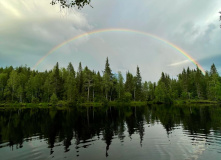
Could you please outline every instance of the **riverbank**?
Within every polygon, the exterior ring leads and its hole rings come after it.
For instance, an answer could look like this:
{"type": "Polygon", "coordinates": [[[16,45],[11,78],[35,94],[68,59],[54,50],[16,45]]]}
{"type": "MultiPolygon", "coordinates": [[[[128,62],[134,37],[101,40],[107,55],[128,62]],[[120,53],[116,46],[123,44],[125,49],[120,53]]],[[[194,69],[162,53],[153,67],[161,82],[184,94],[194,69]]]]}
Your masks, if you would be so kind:
{"type": "Polygon", "coordinates": [[[70,104],[66,102],[62,101],[55,104],[49,103],[0,103],[0,109],[9,108],[55,108],[59,109],[63,108],[67,108],[75,106],[83,106],[88,107],[92,106],[96,107],[109,106],[143,106],[147,105],[147,102],[136,101],[126,102],[118,102],[114,101],[105,103],[103,102],[87,102],[79,104],[70,104]]]}
{"type": "Polygon", "coordinates": [[[173,102],[175,103],[173,104],[221,104],[221,102],[217,101],[203,100],[177,100],[173,102]]]}
{"type": "MultiPolygon", "coordinates": [[[[69,108],[75,106],[81,106],[88,107],[92,106],[96,107],[109,106],[144,106],[150,104],[168,104],[166,103],[150,101],[144,102],[146,101],[138,101],[122,102],[114,101],[103,103],[105,102],[87,102],[79,104],[71,104],[64,101],[62,101],[55,104],[49,103],[0,103],[0,109],[9,108],[55,108],[60,109],[69,108]]],[[[172,104],[176,105],[191,104],[207,104],[205,105],[212,104],[221,104],[221,102],[216,101],[202,100],[177,100],[172,102],[172,104]]]]}

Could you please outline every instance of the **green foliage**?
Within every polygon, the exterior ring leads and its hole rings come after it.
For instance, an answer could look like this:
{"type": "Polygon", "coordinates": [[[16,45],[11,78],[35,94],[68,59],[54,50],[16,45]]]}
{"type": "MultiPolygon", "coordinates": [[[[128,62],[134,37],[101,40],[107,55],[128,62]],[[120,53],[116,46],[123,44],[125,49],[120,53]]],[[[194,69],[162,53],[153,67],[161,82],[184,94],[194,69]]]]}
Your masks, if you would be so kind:
{"type": "Polygon", "coordinates": [[[118,98],[120,101],[124,96],[124,86],[123,82],[124,80],[122,75],[120,71],[119,70],[118,74],[117,86],[118,98]]]}
{"type": "Polygon", "coordinates": [[[124,96],[123,97],[123,101],[126,102],[130,102],[132,99],[132,94],[129,92],[125,92],[124,96]]]}
{"type": "Polygon", "coordinates": [[[171,83],[172,81],[169,76],[163,73],[162,74],[160,80],[159,79],[158,84],[155,90],[155,94],[156,98],[155,100],[156,102],[165,103],[163,102],[168,103],[172,103],[173,99],[172,101],[172,97],[173,89],[171,83]]]}
{"type": "Polygon", "coordinates": [[[0,100],[1,102],[4,98],[4,92],[6,88],[7,84],[7,73],[0,73],[0,100]]]}
{"type": "Polygon", "coordinates": [[[167,97],[167,90],[165,84],[163,82],[159,82],[157,86],[155,91],[156,101],[159,102],[165,102],[165,101],[167,97]]]}
{"type": "Polygon", "coordinates": [[[52,104],[56,104],[58,101],[57,95],[54,93],[53,93],[50,99],[50,101],[52,104]]]}
{"type": "Polygon", "coordinates": [[[87,92],[87,101],[90,101],[90,90],[93,85],[94,85],[93,82],[93,72],[89,70],[87,66],[86,66],[84,70],[84,87],[86,88],[87,92]]]}
{"type": "Polygon", "coordinates": [[[39,99],[35,97],[32,97],[32,98],[31,102],[34,103],[38,103],[39,101],[39,99]]]}
{"type": "Polygon", "coordinates": [[[128,71],[126,74],[125,90],[125,91],[131,93],[132,97],[135,98],[135,94],[134,96],[135,90],[135,85],[134,81],[135,79],[133,75],[128,71]]]}
{"type": "Polygon", "coordinates": [[[110,99],[111,101],[111,97],[113,86],[113,73],[112,75],[109,63],[108,58],[106,60],[104,73],[103,78],[103,87],[106,99],[106,100],[110,99]]]}
{"type": "Polygon", "coordinates": [[[207,96],[209,100],[216,100],[220,99],[221,93],[221,82],[220,82],[218,73],[214,64],[211,67],[209,75],[209,77],[207,91],[207,96]]]}
{"type": "Polygon", "coordinates": [[[137,70],[135,80],[134,78],[135,84],[135,95],[134,96],[136,101],[137,101],[141,100],[142,94],[142,80],[139,67],[137,65],[137,70]]]}
{"type": "Polygon", "coordinates": [[[63,67],[62,73],[63,77],[62,77],[64,84],[64,91],[63,95],[64,95],[63,99],[67,100],[69,102],[75,102],[76,100],[76,94],[77,90],[76,85],[75,73],[73,65],[70,62],[67,68],[67,69],[66,71],[63,67]]]}
{"type": "Polygon", "coordinates": [[[57,105],[60,107],[67,106],[68,105],[67,101],[66,101],[61,100],[57,102],[57,105]]]}
{"type": "Polygon", "coordinates": [[[80,61],[79,65],[76,79],[77,84],[76,85],[78,94],[78,98],[81,98],[83,90],[83,86],[84,80],[82,66],[80,61]]]}
{"type": "Polygon", "coordinates": [[[60,73],[59,66],[58,61],[54,67],[52,74],[52,81],[51,81],[53,88],[53,92],[57,95],[58,99],[62,99],[63,93],[63,81],[60,75],[60,73]]]}
{"type": "Polygon", "coordinates": [[[187,102],[194,101],[204,102],[205,100],[214,101],[221,101],[221,79],[214,64],[211,67],[210,72],[206,72],[205,76],[198,67],[192,70],[188,68],[183,70],[176,79],[173,79],[168,75],[162,72],[161,77],[157,83],[147,82],[146,81],[143,84],[139,67],[137,66],[137,71],[135,76],[128,71],[126,74],[126,78],[125,83],[122,73],[118,71],[118,74],[113,74],[107,57],[104,70],[102,75],[98,72],[89,69],[87,66],[83,69],[82,64],[79,63],[78,71],[76,73],[73,66],[70,62],[66,68],[60,68],[57,62],[53,69],[45,72],[32,71],[27,66],[14,68],[12,67],[0,68],[0,102],[3,103],[7,102],[12,103],[51,103],[55,104],[59,101],[62,106],[67,104],[63,103],[64,102],[75,105],[77,104],[97,102],[103,103],[116,102],[142,101],[150,103],[154,102],[163,103],[171,103],[175,101],[187,102]]]}
{"type": "Polygon", "coordinates": [[[147,99],[144,99],[148,101],[153,101],[155,98],[155,92],[156,84],[151,82],[148,82],[147,84],[148,90],[147,95],[147,99]]]}

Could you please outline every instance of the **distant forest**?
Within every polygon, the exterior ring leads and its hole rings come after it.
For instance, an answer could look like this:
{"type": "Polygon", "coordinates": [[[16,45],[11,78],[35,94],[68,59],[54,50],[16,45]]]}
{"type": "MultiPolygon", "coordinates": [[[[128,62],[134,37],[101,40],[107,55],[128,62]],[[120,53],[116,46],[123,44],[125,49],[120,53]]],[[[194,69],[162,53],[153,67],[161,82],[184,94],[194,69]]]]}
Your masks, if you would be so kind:
{"type": "Polygon", "coordinates": [[[114,101],[118,102],[141,101],[150,101],[158,103],[170,103],[176,100],[202,100],[221,101],[221,79],[214,64],[211,67],[210,71],[203,75],[201,71],[198,67],[192,70],[188,68],[183,70],[176,79],[171,78],[168,74],[162,73],[161,77],[157,83],[147,82],[142,82],[142,78],[139,67],[137,65],[136,75],[131,74],[128,70],[126,74],[126,79],[125,81],[120,71],[118,74],[113,74],[109,64],[108,57],[107,59],[103,73],[98,72],[91,70],[87,67],[83,68],[80,62],[77,72],[71,63],[68,64],[67,68],[59,68],[59,64],[57,62],[52,70],[41,72],[33,70],[26,66],[22,66],[15,68],[12,67],[0,68],[0,102],[3,103],[39,103],[46,102],[55,104],[59,101],[64,101],[73,104],[80,104],[86,102],[103,102],[114,101]]]}

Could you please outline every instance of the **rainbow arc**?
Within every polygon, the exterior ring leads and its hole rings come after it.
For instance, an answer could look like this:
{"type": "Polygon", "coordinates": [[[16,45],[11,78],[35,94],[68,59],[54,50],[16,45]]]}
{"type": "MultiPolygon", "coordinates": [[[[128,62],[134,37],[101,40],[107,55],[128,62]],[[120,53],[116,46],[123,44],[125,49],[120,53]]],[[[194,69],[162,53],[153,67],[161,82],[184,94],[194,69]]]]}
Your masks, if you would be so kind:
{"type": "Polygon", "coordinates": [[[32,69],[36,69],[37,66],[44,61],[44,59],[57,50],[68,43],[69,43],[80,38],[90,35],[107,32],[127,32],[139,34],[150,37],[163,43],[166,44],[176,50],[184,56],[200,69],[205,76],[205,71],[201,65],[190,55],[181,48],[174,44],[164,39],[153,34],[141,31],[134,30],[130,29],[116,28],[107,28],[109,29],[104,29],[96,30],[84,33],[71,38],[59,44],[53,48],[47,53],[34,65],[32,69]]]}

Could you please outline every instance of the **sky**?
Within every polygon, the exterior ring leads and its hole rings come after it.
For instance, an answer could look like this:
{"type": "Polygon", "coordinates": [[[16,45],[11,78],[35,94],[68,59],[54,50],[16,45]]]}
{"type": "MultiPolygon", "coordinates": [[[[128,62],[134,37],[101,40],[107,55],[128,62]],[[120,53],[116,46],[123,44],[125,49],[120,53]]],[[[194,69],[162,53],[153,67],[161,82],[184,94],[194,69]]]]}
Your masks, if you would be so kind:
{"type": "Polygon", "coordinates": [[[103,72],[107,56],[113,73],[121,71],[124,76],[128,70],[135,75],[137,66],[139,66],[143,81],[156,81],[160,78],[161,72],[167,73],[174,78],[185,68],[189,66],[192,70],[196,65],[180,52],[169,45],[158,40],[163,39],[182,49],[196,61],[206,70],[210,70],[210,67],[214,62],[220,75],[221,73],[221,21],[219,21],[219,11],[221,11],[221,0],[181,0],[177,1],[173,0],[141,0],[137,1],[131,0],[104,0],[100,1],[92,0],[91,6],[86,6],[82,9],[73,8],[70,10],[65,9],[61,10],[58,4],[54,6],[50,5],[51,0],[0,0],[0,67],[12,66],[16,67],[26,65],[31,68],[41,71],[52,69],[56,62],[59,62],[60,67],[66,67],[70,61],[77,71],[79,62],[93,70],[103,72]],[[94,34],[84,34],[96,30],[111,29],[128,29],[153,35],[159,38],[157,39],[147,35],[134,32],[113,31],[99,32],[94,34]],[[54,48],[67,40],[83,34],[85,35],[59,47],[46,57],[45,55],[54,48]],[[39,60],[41,62],[34,68],[33,68],[39,60]]]}

